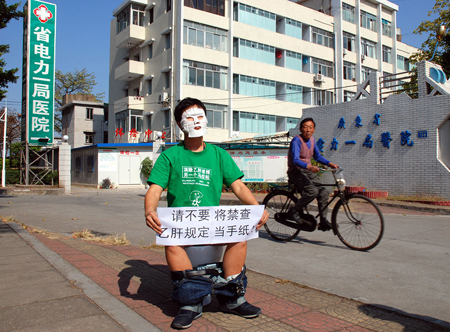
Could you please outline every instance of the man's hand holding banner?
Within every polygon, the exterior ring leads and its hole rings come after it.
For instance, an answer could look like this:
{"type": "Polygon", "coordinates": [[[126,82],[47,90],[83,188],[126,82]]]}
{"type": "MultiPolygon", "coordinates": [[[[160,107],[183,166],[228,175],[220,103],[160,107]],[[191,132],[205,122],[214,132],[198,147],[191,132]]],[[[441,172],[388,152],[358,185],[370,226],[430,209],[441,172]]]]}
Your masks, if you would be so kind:
{"type": "Polygon", "coordinates": [[[175,245],[179,246],[188,245],[231,243],[246,241],[254,238],[258,238],[259,233],[256,229],[264,211],[264,205],[239,205],[237,206],[193,207],[180,207],[162,208],[158,207],[157,211],[163,232],[156,237],[156,244],[167,246],[175,245]]]}

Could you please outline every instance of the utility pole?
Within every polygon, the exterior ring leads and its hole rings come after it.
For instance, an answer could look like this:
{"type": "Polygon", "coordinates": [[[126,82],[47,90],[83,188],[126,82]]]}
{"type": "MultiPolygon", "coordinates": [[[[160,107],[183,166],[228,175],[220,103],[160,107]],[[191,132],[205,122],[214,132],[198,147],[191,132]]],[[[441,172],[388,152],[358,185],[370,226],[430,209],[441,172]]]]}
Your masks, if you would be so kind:
{"type": "Polygon", "coordinates": [[[5,106],[3,114],[0,116],[0,120],[4,122],[3,144],[2,159],[2,182],[1,186],[4,187],[5,187],[5,179],[6,175],[5,168],[6,146],[6,142],[7,124],[7,98],[5,101],[5,106]]]}

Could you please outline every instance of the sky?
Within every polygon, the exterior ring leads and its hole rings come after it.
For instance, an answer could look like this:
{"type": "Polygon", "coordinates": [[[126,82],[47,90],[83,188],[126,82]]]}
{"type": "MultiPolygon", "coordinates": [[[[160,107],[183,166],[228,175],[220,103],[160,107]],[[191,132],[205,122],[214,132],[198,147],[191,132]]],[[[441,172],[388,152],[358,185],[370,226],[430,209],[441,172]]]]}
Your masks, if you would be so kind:
{"type": "MultiPolygon", "coordinates": [[[[54,0],[49,2],[57,5],[56,69],[60,70],[64,73],[77,69],[81,70],[86,68],[88,73],[95,73],[97,84],[94,90],[95,94],[104,92],[105,97],[104,102],[108,102],[110,31],[110,25],[113,18],[113,12],[124,0],[54,0]]],[[[10,44],[10,53],[3,56],[6,63],[5,69],[19,68],[18,74],[20,77],[17,83],[9,85],[7,97],[0,102],[0,106],[5,106],[6,101],[9,109],[21,110],[22,42],[23,20],[11,20],[5,29],[0,30],[0,44],[10,44]]],[[[402,42],[418,48],[429,36],[412,34],[422,21],[429,19],[428,12],[432,10],[435,1],[415,0],[390,0],[399,6],[399,10],[397,14],[397,26],[401,28],[403,37],[402,42]]],[[[11,5],[18,2],[18,0],[6,0],[7,5],[11,5]]],[[[26,0],[23,0],[20,6],[21,11],[26,0]]]]}

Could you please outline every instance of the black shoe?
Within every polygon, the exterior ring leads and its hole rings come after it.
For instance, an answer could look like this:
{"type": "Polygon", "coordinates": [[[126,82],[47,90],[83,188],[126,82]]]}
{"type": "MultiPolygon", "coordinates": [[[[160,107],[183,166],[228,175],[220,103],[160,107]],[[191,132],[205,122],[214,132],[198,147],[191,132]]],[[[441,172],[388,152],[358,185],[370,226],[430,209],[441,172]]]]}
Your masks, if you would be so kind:
{"type": "Polygon", "coordinates": [[[245,302],[234,309],[230,309],[226,303],[224,304],[220,303],[220,309],[222,312],[231,313],[235,314],[248,319],[258,317],[261,313],[261,309],[258,307],[254,306],[247,302],[245,302]]]}
{"type": "Polygon", "coordinates": [[[299,212],[294,209],[296,208],[291,207],[288,212],[288,214],[289,218],[295,221],[299,224],[303,224],[303,219],[302,221],[301,216],[299,212]]]}
{"type": "Polygon", "coordinates": [[[182,309],[181,309],[176,316],[172,322],[171,327],[175,329],[185,329],[189,328],[192,324],[193,320],[195,320],[202,316],[202,312],[198,313],[190,310],[182,309]]]}
{"type": "Polygon", "coordinates": [[[327,219],[322,219],[324,220],[321,220],[319,224],[318,229],[323,231],[325,231],[323,232],[328,231],[332,229],[332,225],[331,224],[327,219]]]}
{"type": "Polygon", "coordinates": [[[302,217],[303,213],[296,211],[293,207],[289,209],[288,214],[289,218],[293,220],[299,224],[300,225],[305,225],[309,226],[313,225],[307,220],[303,218],[302,217]]]}

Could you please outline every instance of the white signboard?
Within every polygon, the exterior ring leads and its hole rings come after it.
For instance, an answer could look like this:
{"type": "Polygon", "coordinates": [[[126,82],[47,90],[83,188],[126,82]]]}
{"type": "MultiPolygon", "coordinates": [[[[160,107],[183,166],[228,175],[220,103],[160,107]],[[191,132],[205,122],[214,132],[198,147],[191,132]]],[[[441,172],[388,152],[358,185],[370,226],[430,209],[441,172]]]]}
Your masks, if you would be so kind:
{"type": "Polygon", "coordinates": [[[194,207],[157,208],[157,213],[162,225],[163,233],[156,236],[156,244],[166,246],[177,245],[200,245],[211,244],[232,243],[250,240],[259,236],[259,232],[256,227],[262,216],[264,209],[264,205],[241,205],[237,206],[194,207]]]}

